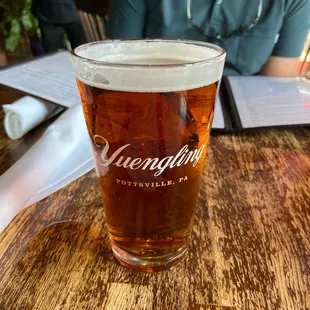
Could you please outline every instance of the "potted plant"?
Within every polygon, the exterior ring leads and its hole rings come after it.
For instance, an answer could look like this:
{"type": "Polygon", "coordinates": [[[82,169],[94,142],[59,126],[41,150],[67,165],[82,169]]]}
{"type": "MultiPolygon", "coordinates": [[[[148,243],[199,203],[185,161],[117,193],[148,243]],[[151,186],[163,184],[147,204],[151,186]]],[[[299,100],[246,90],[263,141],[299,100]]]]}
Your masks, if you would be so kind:
{"type": "Polygon", "coordinates": [[[31,12],[31,8],[32,0],[2,0],[0,3],[0,42],[2,40],[2,49],[0,44],[0,52],[4,47],[6,51],[15,51],[20,42],[22,37],[24,37],[26,46],[31,50],[35,56],[43,53],[42,44],[40,44],[39,36],[40,38],[38,23],[36,19],[31,12]]]}

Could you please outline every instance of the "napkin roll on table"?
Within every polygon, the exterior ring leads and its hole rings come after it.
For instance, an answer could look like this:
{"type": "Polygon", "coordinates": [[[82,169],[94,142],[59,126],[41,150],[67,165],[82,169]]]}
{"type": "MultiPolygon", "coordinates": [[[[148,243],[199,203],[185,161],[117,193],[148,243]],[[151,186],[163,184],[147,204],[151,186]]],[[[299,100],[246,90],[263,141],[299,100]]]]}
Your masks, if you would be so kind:
{"type": "Polygon", "coordinates": [[[3,109],[5,113],[4,123],[4,127],[7,134],[10,138],[15,140],[19,139],[42,122],[52,117],[64,109],[52,103],[43,100],[28,96],[26,96],[11,104],[3,105],[3,109]]]}

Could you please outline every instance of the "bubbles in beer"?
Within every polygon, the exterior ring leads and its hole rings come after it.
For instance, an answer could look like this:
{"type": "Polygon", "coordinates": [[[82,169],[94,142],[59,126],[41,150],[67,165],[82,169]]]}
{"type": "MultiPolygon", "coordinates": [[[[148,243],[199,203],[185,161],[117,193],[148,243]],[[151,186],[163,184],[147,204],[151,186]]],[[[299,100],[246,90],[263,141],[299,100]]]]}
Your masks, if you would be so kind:
{"type": "MultiPolygon", "coordinates": [[[[129,251],[143,251],[150,248],[157,255],[162,255],[185,244],[189,234],[196,202],[197,194],[207,149],[208,136],[213,115],[217,83],[201,88],[184,91],[174,91],[163,93],[147,93],[104,90],[78,82],[79,88],[82,94],[84,111],[88,129],[91,138],[98,134],[103,137],[109,142],[108,159],[120,148],[128,144],[108,167],[100,166],[102,150],[107,146],[103,143],[99,148],[93,144],[100,184],[104,202],[105,213],[111,236],[116,238],[118,245],[129,251]],[[169,165],[158,177],[154,176],[157,170],[150,169],[153,162],[165,159],[164,164],[176,158],[173,169],[169,165]],[[138,169],[124,168],[123,164],[140,158],[145,164],[138,169]],[[200,159],[197,155],[197,165],[193,166],[198,149],[204,147],[200,159]],[[179,153],[185,147],[184,151],[179,153]]],[[[99,145],[103,141],[97,141],[99,145]]]]}

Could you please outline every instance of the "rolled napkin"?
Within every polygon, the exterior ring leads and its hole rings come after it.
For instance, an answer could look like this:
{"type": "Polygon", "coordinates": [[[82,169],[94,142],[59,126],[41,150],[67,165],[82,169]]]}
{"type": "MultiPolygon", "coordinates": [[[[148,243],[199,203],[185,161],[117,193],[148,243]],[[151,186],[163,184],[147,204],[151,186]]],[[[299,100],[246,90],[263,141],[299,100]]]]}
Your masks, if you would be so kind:
{"type": "Polygon", "coordinates": [[[27,151],[19,160],[0,177],[0,231],[2,231],[22,208],[26,207],[44,198],[91,170],[94,166],[90,142],[84,119],[81,105],[76,105],[65,112],[51,125],[47,129],[43,135],[34,146],[27,151]]]}
{"type": "Polygon", "coordinates": [[[25,134],[45,120],[55,115],[64,109],[58,106],[57,105],[43,100],[28,96],[26,96],[11,104],[3,105],[3,109],[5,113],[4,123],[4,127],[7,134],[10,138],[15,140],[20,138],[25,135],[25,134]]]}

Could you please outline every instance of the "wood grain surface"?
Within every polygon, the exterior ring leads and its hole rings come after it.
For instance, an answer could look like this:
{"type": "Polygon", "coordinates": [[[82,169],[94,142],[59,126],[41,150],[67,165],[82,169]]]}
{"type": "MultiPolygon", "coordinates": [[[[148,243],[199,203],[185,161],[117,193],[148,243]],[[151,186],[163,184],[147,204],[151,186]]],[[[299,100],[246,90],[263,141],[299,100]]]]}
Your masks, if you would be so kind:
{"type": "MultiPolygon", "coordinates": [[[[84,309],[129,310],[133,309],[258,310],[310,310],[310,130],[306,128],[285,129],[259,130],[247,133],[213,135],[206,168],[199,196],[195,221],[188,253],[183,261],[172,270],[151,274],[134,271],[121,266],[111,254],[96,176],[93,171],[40,202],[22,211],[0,235],[0,310],[84,309]]],[[[44,125],[17,142],[9,140],[0,128],[0,160],[2,173],[20,157],[42,133],[44,125]]],[[[8,98],[8,94],[2,91],[0,96],[8,98]]]]}

